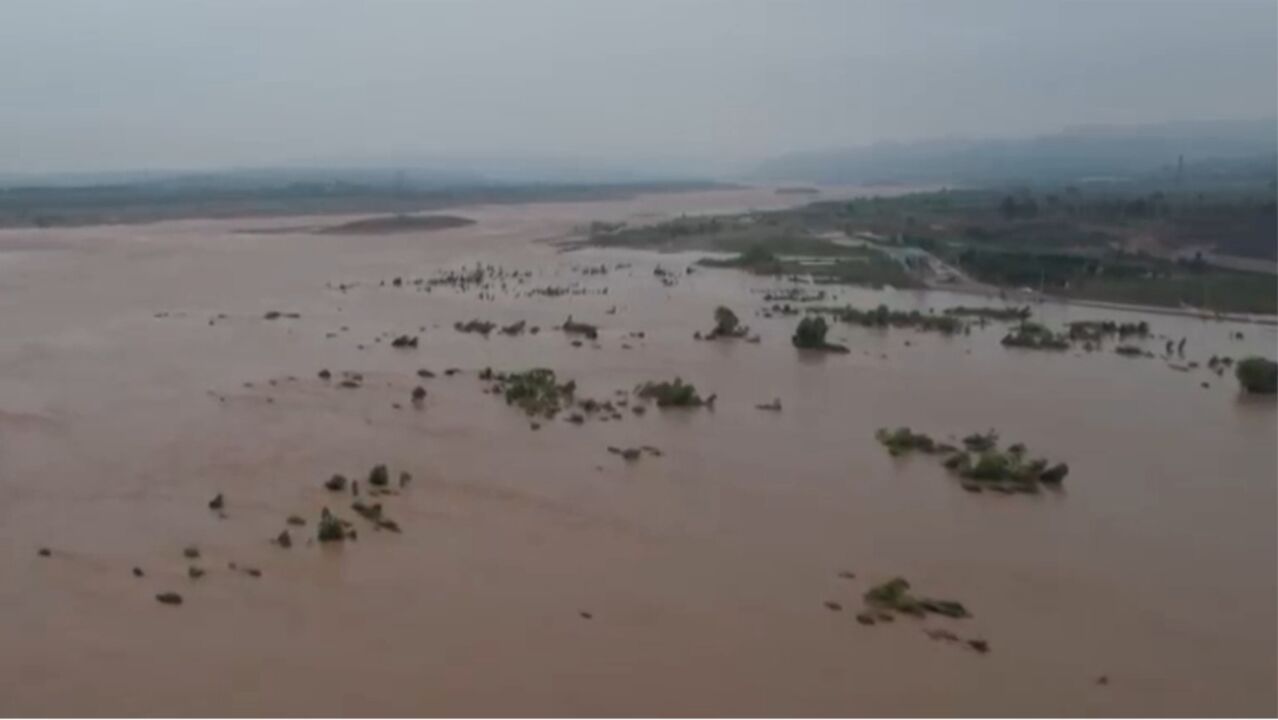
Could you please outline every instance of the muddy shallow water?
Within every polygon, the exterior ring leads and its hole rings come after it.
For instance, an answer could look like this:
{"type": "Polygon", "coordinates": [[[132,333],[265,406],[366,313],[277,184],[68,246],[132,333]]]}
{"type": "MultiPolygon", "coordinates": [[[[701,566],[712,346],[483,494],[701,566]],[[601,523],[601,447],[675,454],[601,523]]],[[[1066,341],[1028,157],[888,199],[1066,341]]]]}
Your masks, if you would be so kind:
{"type": "MultiPolygon", "coordinates": [[[[852,347],[850,355],[800,355],[788,343],[796,318],[759,318],[763,291],[787,284],[719,269],[683,274],[690,258],[594,249],[563,253],[549,242],[592,220],[641,219],[808,201],[765,191],[718,191],[599,202],[462,208],[477,225],[425,234],[350,236],[235,233],[271,221],[190,221],[143,226],[0,232],[0,715],[711,714],[1272,715],[1278,711],[1275,402],[1240,397],[1234,379],[1106,353],[1034,353],[1001,348],[998,323],[959,337],[834,326],[831,337],[852,347]],[[1072,468],[1062,491],[1031,496],[969,495],[929,457],[890,458],[873,438],[875,428],[905,424],[941,436],[993,428],[1072,468]],[[487,365],[502,371],[549,366],[594,398],[676,374],[719,396],[714,409],[656,411],[611,422],[546,422],[538,432],[475,377],[487,365]],[[322,505],[349,517],[348,500],[320,487],[334,471],[361,478],[378,461],[415,476],[400,495],[381,499],[404,533],[370,532],[338,547],[307,545],[322,505]],[[853,618],[866,588],[899,574],[923,593],[962,600],[975,617],[860,626],[853,618]],[[425,277],[479,262],[534,274],[484,300],[473,290],[392,288],[389,279],[425,277]],[[761,343],[693,341],[727,303],[761,336],[761,343]],[[541,325],[541,334],[487,339],[451,329],[469,318],[541,325]],[[569,315],[601,326],[599,341],[574,348],[553,326],[569,315]],[[928,638],[925,627],[988,640],[988,655],[928,638]],[[316,377],[320,368],[364,372],[361,389],[340,389],[316,377]],[[290,550],[269,543],[294,512],[308,518],[290,550]],[[571,285],[608,294],[528,298],[529,288],[571,285]],[[627,464],[605,448],[647,444],[664,453],[627,464]],[[189,580],[183,547],[198,544],[207,576],[189,580]],[[421,335],[418,350],[391,349],[384,333],[421,335]],[[185,596],[181,607],[159,605],[153,595],[171,589],[185,596]],[[596,277],[574,269],[597,264],[628,266],[596,277]],[[226,495],[225,520],[205,507],[216,492],[226,495]],[[669,288],[652,274],[657,265],[680,274],[669,288]],[[262,569],[260,579],[227,569],[228,562],[262,569]],[[420,410],[408,398],[418,383],[429,392],[420,410]],[[263,320],[268,310],[300,313],[300,319],[263,320]],[[754,409],[777,397],[782,413],[754,409]]],[[[1155,332],[1186,339],[1186,359],[1275,353],[1275,328],[1059,305],[1034,308],[1049,325],[1082,318],[1147,319],[1155,332]]],[[[943,293],[837,288],[838,302],[933,308],[981,301],[943,293]]]]}

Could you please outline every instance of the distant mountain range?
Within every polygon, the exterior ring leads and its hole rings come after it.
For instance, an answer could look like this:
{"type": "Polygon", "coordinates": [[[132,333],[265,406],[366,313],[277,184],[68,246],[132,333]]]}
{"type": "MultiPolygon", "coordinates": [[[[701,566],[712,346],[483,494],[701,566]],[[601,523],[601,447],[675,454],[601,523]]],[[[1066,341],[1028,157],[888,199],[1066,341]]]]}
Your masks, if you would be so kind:
{"type": "Polygon", "coordinates": [[[764,161],[747,174],[750,180],[765,182],[800,182],[833,184],[946,182],[990,183],[1024,181],[1072,181],[1101,178],[1116,179],[1134,177],[1178,167],[1182,155],[1187,168],[1207,160],[1218,167],[1222,160],[1253,162],[1257,170],[1273,172],[1273,158],[1278,151],[1278,117],[1255,120],[1184,122],[1134,126],[1081,126],[1053,134],[1021,139],[945,139],[905,143],[881,143],[860,147],[788,154],[764,161]]]}

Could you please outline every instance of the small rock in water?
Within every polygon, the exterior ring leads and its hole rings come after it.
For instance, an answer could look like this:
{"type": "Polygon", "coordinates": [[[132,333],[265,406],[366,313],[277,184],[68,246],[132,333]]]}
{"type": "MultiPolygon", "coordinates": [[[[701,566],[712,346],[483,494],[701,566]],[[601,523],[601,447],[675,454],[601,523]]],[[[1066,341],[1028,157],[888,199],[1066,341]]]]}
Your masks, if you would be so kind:
{"type": "Polygon", "coordinates": [[[201,568],[193,565],[188,567],[188,577],[192,579],[198,579],[204,575],[205,571],[201,568]]]}
{"type": "Polygon", "coordinates": [[[290,515],[285,522],[289,525],[296,526],[303,526],[307,523],[302,517],[295,515],[290,515]]]}
{"type": "Polygon", "coordinates": [[[1096,680],[1096,685],[1109,685],[1109,679],[1107,675],[1100,675],[1096,680]]]}
{"type": "Polygon", "coordinates": [[[406,487],[412,480],[412,475],[405,471],[401,471],[399,475],[399,486],[402,488],[406,487]]]}
{"type": "Polygon", "coordinates": [[[143,577],[145,573],[140,567],[132,567],[132,573],[134,577],[143,577]]]}
{"type": "Polygon", "coordinates": [[[837,573],[837,577],[844,579],[855,579],[856,575],[850,571],[845,570],[837,573]]]}
{"type": "Polygon", "coordinates": [[[51,551],[48,547],[43,547],[38,549],[38,555],[42,557],[48,557],[51,555],[51,551]]]}
{"type": "Polygon", "coordinates": [[[323,380],[327,380],[331,379],[331,372],[326,369],[321,369],[318,374],[318,377],[323,380]]]}
{"type": "Polygon", "coordinates": [[[276,538],[276,544],[283,548],[290,548],[292,545],[291,537],[287,529],[284,529],[276,538]]]}
{"type": "Polygon", "coordinates": [[[181,595],[175,592],[164,592],[158,594],[155,596],[156,600],[163,604],[176,605],[182,605],[183,599],[181,595]]]}
{"type": "Polygon", "coordinates": [[[326,489],[336,492],[341,491],[345,488],[347,481],[343,475],[339,474],[334,474],[330,479],[326,481],[324,485],[326,489]]]}
{"type": "Polygon", "coordinates": [[[193,545],[186,547],[183,551],[183,555],[187,558],[191,559],[195,559],[200,557],[200,553],[199,548],[193,545]]]}
{"type": "Polygon", "coordinates": [[[855,620],[862,625],[873,625],[876,623],[876,619],[874,615],[866,612],[857,613],[855,620]]]}
{"type": "Polygon", "coordinates": [[[213,510],[221,510],[224,506],[224,498],[222,493],[218,493],[208,504],[208,507],[213,510]]]}
{"type": "Polygon", "coordinates": [[[972,649],[979,653],[984,654],[989,651],[989,646],[987,641],[978,639],[971,639],[966,642],[972,649]]]}
{"type": "Polygon", "coordinates": [[[828,609],[832,611],[838,612],[842,610],[842,606],[840,603],[833,601],[825,601],[824,606],[828,609]]]}
{"type": "Polygon", "coordinates": [[[579,615],[582,619],[586,619],[588,620],[593,618],[593,614],[587,611],[579,611],[579,615]]]}
{"type": "Polygon", "coordinates": [[[389,473],[386,465],[382,464],[378,464],[371,469],[368,478],[368,483],[373,486],[378,487],[383,487],[389,484],[389,473]]]}

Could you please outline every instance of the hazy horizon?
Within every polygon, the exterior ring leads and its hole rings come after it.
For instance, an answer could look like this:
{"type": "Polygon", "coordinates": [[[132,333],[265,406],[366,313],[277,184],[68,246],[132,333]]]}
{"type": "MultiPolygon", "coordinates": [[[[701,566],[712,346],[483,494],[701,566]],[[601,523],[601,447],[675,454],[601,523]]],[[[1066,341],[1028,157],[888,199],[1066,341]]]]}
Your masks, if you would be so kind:
{"type": "Polygon", "coordinates": [[[1278,6],[1271,2],[927,2],[475,2],[161,2],[80,2],[8,2],[0,36],[0,174],[209,169],[274,165],[401,163],[445,159],[575,159],[640,170],[705,168],[708,172],[782,153],[947,137],[1020,137],[1052,133],[1073,126],[1273,117],[1278,101],[1278,6]]]}

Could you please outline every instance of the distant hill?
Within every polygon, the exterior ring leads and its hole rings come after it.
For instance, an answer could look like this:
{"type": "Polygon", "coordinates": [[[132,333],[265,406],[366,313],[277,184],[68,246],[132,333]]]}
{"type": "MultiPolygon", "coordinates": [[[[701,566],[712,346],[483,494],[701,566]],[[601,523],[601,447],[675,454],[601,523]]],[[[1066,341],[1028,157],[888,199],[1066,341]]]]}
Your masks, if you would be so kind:
{"type": "Polygon", "coordinates": [[[1222,160],[1260,160],[1261,170],[1278,150],[1278,118],[1173,123],[1133,126],[1081,126],[1050,135],[1020,139],[947,139],[905,143],[882,143],[861,147],[784,155],[762,162],[749,175],[751,180],[768,182],[865,183],[1072,181],[1087,179],[1129,179],[1159,170],[1176,167],[1182,154],[1187,167],[1209,160],[1219,169],[1222,160]]]}

